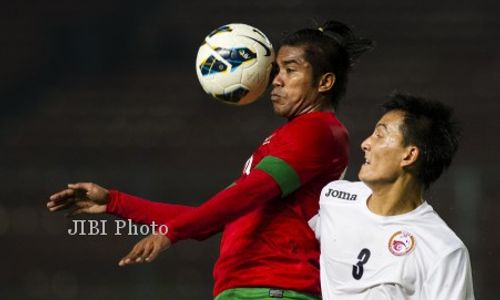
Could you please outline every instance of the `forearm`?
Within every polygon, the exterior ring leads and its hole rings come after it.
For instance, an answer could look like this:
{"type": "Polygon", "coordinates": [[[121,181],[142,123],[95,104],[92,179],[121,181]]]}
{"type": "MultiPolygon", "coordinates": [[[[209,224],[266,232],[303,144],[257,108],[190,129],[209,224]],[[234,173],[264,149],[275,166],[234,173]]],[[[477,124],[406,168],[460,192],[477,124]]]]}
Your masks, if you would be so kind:
{"type": "Polygon", "coordinates": [[[131,219],[133,222],[146,224],[150,224],[154,222],[158,224],[163,224],[170,220],[194,209],[194,207],[183,205],[172,204],[159,202],[155,202],[130,195],[114,190],[110,190],[110,200],[107,205],[106,212],[115,215],[124,219],[131,219]]]}
{"type": "Polygon", "coordinates": [[[203,239],[213,233],[220,231],[227,224],[255,209],[270,200],[278,197],[281,193],[279,186],[268,174],[259,170],[255,170],[247,177],[237,180],[236,184],[220,192],[202,205],[193,210],[179,216],[166,223],[169,229],[167,236],[173,243],[179,240],[188,239],[203,239]]]}

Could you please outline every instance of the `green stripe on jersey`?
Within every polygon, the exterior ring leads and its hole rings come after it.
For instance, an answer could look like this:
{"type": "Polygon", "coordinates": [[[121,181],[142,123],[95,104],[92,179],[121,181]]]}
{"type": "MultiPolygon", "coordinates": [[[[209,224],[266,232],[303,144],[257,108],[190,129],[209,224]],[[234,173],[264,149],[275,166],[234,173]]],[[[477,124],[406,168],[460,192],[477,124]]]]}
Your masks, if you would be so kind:
{"type": "Polygon", "coordinates": [[[289,165],[283,160],[277,157],[271,156],[266,156],[259,162],[255,168],[263,171],[270,175],[279,185],[282,193],[282,198],[288,195],[300,187],[300,180],[298,175],[293,168],[289,165]]]}

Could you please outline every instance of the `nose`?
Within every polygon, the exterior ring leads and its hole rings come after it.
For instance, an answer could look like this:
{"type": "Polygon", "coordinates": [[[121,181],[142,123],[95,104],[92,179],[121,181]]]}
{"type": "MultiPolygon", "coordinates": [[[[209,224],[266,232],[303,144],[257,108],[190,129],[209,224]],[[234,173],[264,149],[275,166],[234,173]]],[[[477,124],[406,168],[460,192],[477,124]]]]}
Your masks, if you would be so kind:
{"type": "Polygon", "coordinates": [[[283,86],[283,81],[280,75],[280,72],[276,72],[275,71],[274,76],[272,83],[273,86],[276,87],[278,86],[279,87],[283,86]]]}
{"type": "Polygon", "coordinates": [[[370,146],[370,137],[367,137],[361,144],[361,149],[366,152],[367,151],[369,150],[370,146]]]}

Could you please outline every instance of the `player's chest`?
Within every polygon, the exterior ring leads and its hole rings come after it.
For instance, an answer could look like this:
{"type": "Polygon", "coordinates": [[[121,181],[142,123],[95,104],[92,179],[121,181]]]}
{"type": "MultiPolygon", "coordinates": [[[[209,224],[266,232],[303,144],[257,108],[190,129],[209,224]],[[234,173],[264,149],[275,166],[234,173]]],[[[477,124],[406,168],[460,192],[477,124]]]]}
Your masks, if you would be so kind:
{"type": "Polygon", "coordinates": [[[263,141],[261,145],[257,148],[247,160],[244,165],[242,173],[248,175],[253,168],[265,157],[271,153],[271,141],[274,136],[274,134],[272,134],[263,141]]]}
{"type": "Polygon", "coordinates": [[[410,287],[417,281],[424,277],[425,265],[422,255],[418,248],[418,239],[412,229],[402,224],[379,224],[362,219],[359,214],[340,213],[335,215],[335,220],[323,225],[330,227],[323,232],[329,232],[327,239],[322,236],[321,250],[324,262],[332,272],[335,281],[339,283],[352,282],[359,285],[368,284],[392,283],[410,287]]]}

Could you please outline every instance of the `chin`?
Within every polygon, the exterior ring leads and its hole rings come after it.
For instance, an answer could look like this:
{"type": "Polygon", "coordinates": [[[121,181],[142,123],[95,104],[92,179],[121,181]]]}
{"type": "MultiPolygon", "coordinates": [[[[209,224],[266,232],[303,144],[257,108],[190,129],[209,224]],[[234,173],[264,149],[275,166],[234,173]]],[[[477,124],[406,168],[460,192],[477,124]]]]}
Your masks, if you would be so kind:
{"type": "Polygon", "coordinates": [[[373,181],[369,180],[366,176],[363,176],[363,174],[358,174],[358,179],[365,184],[370,187],[370,183],[373,181]]]}
{"type": "Polygon", "coordinates": [[[365,179],[363,175],[359,174],[358,175],[358,179],[361,181],[365,182],[365,179]]]}
{"type": "Polygon", "coordinates": [[[276,116],[280,116],[281,118],[282,115],[280,111],[276,109],[274,109],[274,113],[276,116]]]}
{"type": "Polygon", "coordinates": [[[279,109],[275,108],[274,109],[274,114],[281,117],[287,117],[285,112],[279,109]]]}
{"type": "Polygon", "coordinates": [[[358,179],[362,181],[364,181],[364,180],[366,176],[364,175],[366,175],[364,171],[363,172],[363,167],[365,166],[362,166],[359,171],[358,174],[358,179]]]}
{"type": "Polygon", "coordinates": [[[369,185],[370,182],[373,182],[373,177],[371,180],[369,174],[366,174],[368,173],[362,171],[361,169],[360,172],[358,174],[358,179],[368,185],[369,185]]]}

